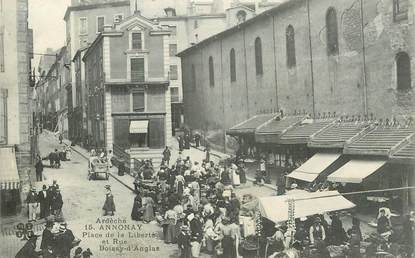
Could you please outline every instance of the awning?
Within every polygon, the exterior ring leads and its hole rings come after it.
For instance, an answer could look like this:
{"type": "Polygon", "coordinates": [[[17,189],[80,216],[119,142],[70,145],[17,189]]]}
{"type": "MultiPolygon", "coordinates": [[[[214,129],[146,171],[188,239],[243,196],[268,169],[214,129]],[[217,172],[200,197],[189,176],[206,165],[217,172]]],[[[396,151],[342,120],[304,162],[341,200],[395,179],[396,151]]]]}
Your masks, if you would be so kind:
{"type": "Polygon", "coordinates": [[[387,162],[384,160],[351,160],[345,164],[332,174],[328,176],[328,180],[333,182],[354,183],[361,183],[363,179],[367,177],[375,172],[387,162]]]}
{"type": "Polygon", "coordinates": [[[293,198],[294,204],[295,218],[299,218],[332,211],[342,210],[354,208],[355,204],[346,199],[336,191],[324,191],[322,192],[309,192],[287,195],[264,197],[259,199],[259,208],[261,215],[276,223],[286,221],[288,220],[288,200],[293,198]]]}
{"type": "Polygon", "coordinates": [[[13,147],[6,147],[4,148],[0,148],[0,189],[3,190],[19,189],[20,181],[17,168],[15,152],[13,147]]]}
{"type": "Polygon", "coordinates": [[[278,116],[278,114],[259,114],[261,115],[256,115],[234,126],[227,130],[226,129],[226,134],[234,136],[237,136],[251,134],[253,135],[256,129],[260,126],[264,124],[274,118],[278,116]]]}
{"type": "Polygon", "coordinates": [[[325,153],[317,153],[308,160],[298,168],[288,175],[288,177],[305,181],[309,182],[313,182],[319,175],[321,173],[341,156],[341,154],[325,153]]]}
{"type": "Polygon", "coordinates": [[[131,121],[130,124],[129,132],[131,133],[138,134],[147,134],[148,130],[148,120],[139,120],[137,121],[131,121]]]}

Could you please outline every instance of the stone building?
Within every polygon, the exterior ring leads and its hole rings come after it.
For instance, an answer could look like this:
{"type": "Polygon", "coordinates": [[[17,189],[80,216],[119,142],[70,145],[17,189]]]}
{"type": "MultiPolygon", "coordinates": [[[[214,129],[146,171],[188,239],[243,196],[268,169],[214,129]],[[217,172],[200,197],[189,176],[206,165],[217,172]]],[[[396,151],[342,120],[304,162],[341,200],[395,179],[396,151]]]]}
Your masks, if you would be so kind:
{"type": "Polygon", "coordinates": [[[277,110],[283,110],[289,113],[308,113],[315,116],[324,112],[367,116],[373,113],[377,117],[405,117],[415,110],[414,99],[415,49],[414,0],[390,0],[344,1],[290,0],[264,12],[247,21],[204,40],[178,54],[181,58],[184,94],[185,123],[194,129],[217,130],[222,136],[225,130],[260,113],[271,113],[277,110]]]}
{"type": "Polygon", "coordinates": [[[32,30],[28,28],[28,0],[17,0],[15,1],[0,1],[0,8],[0,118],[0,189],[1,215],[13,215],[17,213],[21,198],[30,187],[28,175],[32,167],[32,153],[37,148],[31,143],[35,143],[34,136],[31,96],[32,92],[29,77],[31,69],[30,59],[32,59],[33,45],[33,34],[32,30]]]}
{"type": "Polygon", "coordinates": [[[160,26],[144,17],[138,12],[113,26],[105,26],[104,30],[95,40],[84,54],[86,89],[88,93],[88,123],[91,129],[88,133],[92,146],[109,150],[120,151],[128,153],[131,159],[137,159],[154,158],[156,163],[161,161],[161,154],[164,147],[170,145],[172,136],[169,85],[168,73],[169,67],[169,51],[168,47],[170,31],[168,27],[160,26]]]}

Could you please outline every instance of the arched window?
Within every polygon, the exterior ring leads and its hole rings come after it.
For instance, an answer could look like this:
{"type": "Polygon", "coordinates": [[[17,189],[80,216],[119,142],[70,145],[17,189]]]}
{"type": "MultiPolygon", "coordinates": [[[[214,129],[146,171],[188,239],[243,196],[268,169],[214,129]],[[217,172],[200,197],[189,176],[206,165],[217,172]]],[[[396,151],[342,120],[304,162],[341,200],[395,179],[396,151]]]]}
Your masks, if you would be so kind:
{"type": "Polygon", "coordinates": [[[339,51],[338,40],[338,34],[337,15],[335,10],[332,6],[327,10],[326,17],[326,23],[327,43],[327,52],[329,56],[334,55],[338,55],[339,51]]]}
{"type": "Polygon", "coordinates": [[[235,54],[235,50],[232,48],[230,51],[230,76],[231,82],[235,82],[236,80],[236,65],[235,54]]]}
{"type": "Polygon", "coordinates": [[[209,82],[211,87],[215,86],[214,85],[214,68],[213,59],[211,55],[209,58],[209,82]]]}
{"type": "Polygon", "coordinates": [[[256,74],[258,75],[262,75],[263,73],[262,53],[262,45],[261,40],[258,36],[255,40],[255,56],[256,74]]]}
{"type": "Polygon", "coordinates": [[[292,25],[289,25],[286,30],[286,47],[287,67],[290,68],[291,68],[296,66],[296,62],[295,45],[295,38],[294,29],[292,25]]]}
{"type": "Polygon", "coordinates": [[[237,16],[238,24],[241,23],[245,22],[246,21],[246,17],[247,15],[245,11],[243,10],[239,10],[236,15],[237,16]]]}
{"type": "Polygon", "coordinates": [[[403,91],[412,89],[411,88],[411,75],[410,58],[408,54],[404,52],[401,52],[396,55],[396,59],[397,79],[397,89],[403,91]]]}

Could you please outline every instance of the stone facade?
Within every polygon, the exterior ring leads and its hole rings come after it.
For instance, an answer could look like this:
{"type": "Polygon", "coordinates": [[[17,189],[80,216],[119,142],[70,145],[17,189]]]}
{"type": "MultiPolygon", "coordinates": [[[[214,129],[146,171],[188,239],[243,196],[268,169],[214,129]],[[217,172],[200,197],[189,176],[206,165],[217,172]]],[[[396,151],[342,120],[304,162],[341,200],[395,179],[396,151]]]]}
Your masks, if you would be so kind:
{"type": "Polygon", "coordinates": [[[356,1],[306,0],[291,0],[259,15],[238,26],[227,30],[205,40],[181,53],[184,96],[185,122],[193,129],[224,130],[259,113],[268,113],[281,109],[292,114],[299,111],[314,114],[326,112],[355,115],[368,115],[372,113],[378,117],[403,117],[415,111],[413,87],[415,86],[415,48],[414,1],[408,0],[407,19],[394,20],[393,1],[380,0],[356,1]],[[411,64],[412,88],[403,91],[397,90],[397,54],[404,52],[409,55],[411,64]],[[330,7],[334,10],[337,26],[330,26],[337,29],[337,42],[338,53],[328,54],[326,15],[330,7]],[[294,28],[295,50],[295,66],[287,67],[287,29],[290,24],[294,28]],[[259,37],[262,44],[262,52],[263,74],[256,75],[254,41],[259,37]],[[230,52],[233,47],[236,54],[236,81],[230,82],[230,52]],[[215,86],[209,85],[209,57],[213,57],[215,86]]]}

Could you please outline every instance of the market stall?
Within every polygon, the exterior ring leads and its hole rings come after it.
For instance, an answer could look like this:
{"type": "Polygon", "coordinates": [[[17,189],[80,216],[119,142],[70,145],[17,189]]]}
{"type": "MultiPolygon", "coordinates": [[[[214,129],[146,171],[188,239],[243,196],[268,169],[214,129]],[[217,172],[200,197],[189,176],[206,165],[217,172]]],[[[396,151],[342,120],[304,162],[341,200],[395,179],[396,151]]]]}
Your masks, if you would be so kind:
{"type": "Polygon", "coordinates": [[[286,221],[289,219],[289,200],[294,200],[295,206],[295,218],[300,218],[323,213],[334,211],[350,209],[355,207],[355,204],[351,202],[342,196],[336,191],[313,192],[301,191],[295,193],[286,195],[265,197],[259,198],[259,202],[258,207],[262,216],[276,223],[286,221]]]}

